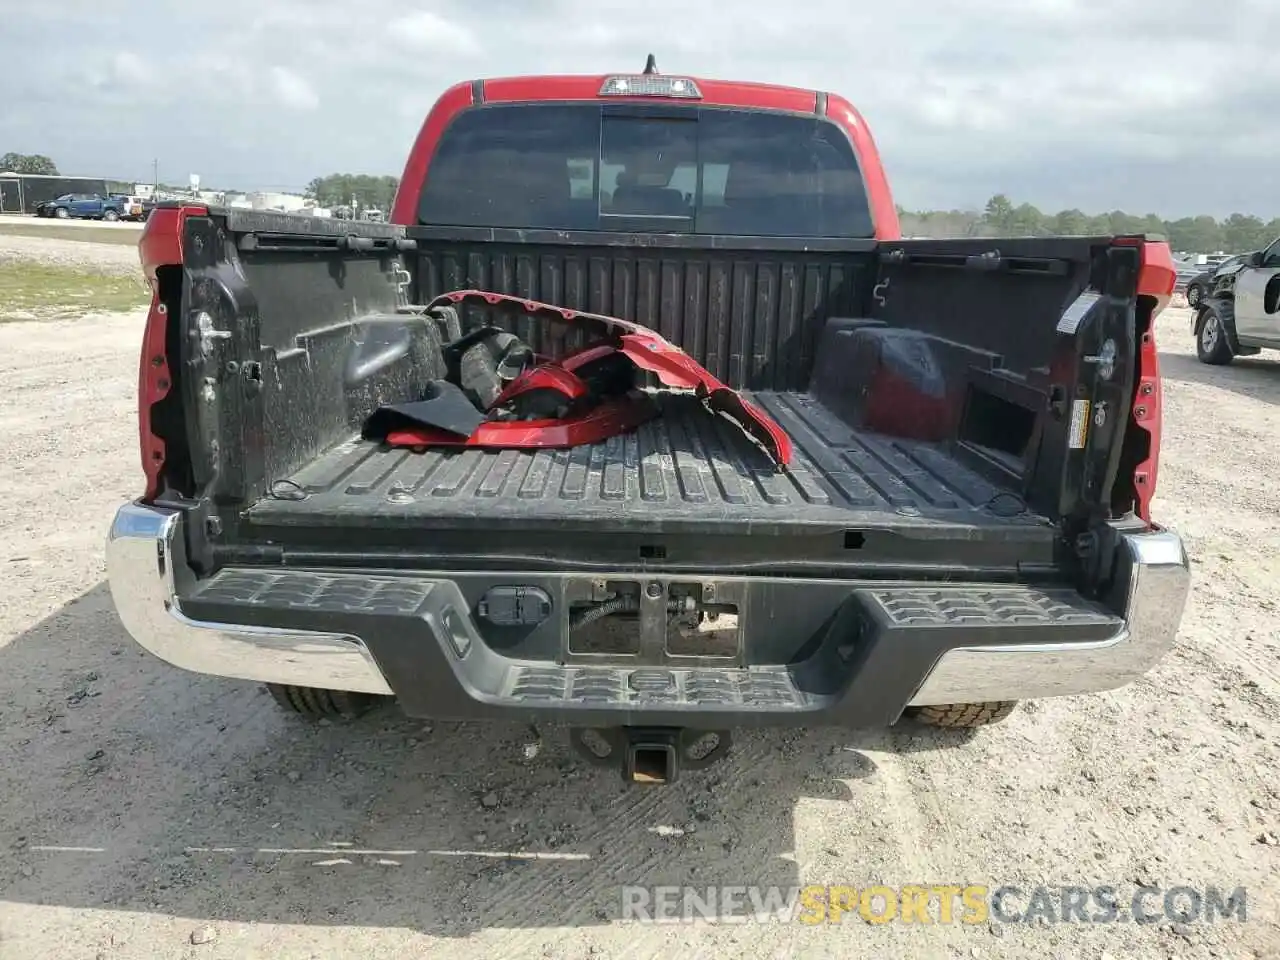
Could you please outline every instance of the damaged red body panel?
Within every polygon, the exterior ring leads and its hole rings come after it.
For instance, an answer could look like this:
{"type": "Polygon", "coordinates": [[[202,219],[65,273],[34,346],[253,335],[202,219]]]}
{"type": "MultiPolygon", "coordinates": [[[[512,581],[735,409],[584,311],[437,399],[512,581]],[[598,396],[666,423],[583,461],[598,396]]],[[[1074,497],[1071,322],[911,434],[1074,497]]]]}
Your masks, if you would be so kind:
{"type": "Polygon", "coordinates": [[[479,447],[515,449],[566,448],[600,442],[631,431],[656,415],[657,407],[648,397],[610,398],[580,416],[551,420],[509,421],[490,421],[482,424],[469,436],[463,436],[443,430],[426,427],[415,427],[389,431],[385,440],[389,445],[397,447],[479,447]]]}
{"type": "MultiPolygon", "coordinates": [[[[664,386],[692,390],[712,411],[732,417],[747,434],[757,441],[780,467],[787,467],[792,460],[793,450],[790,438],[771,417],[719,380],[681,349],[650,328],[618,318],[583,312],[510,295],[477,290],[460,290],[444,294],[431,301],[427,308],[465,303],[480,304],[517,310],[529,315],[574,325],[585,330],[590,339],[602,341],[623,353],[641,369],[654,373],[664,386]]],[[[534,429],[537,423],[558,425],[566,421],[541,421],[502,425],[534,429]]],[[[531,441],[524,446],[556,446],[565,444],[548,442],[541,444],[531,441]]],[[[561,436],[562,431],[552,429],[550,435],[561,436]]]]}
{"type": "Polygon", "coordinates": [[[496,398],[491,405],[491,409],[505,405],[521,395],[540,390],[550,390],[562,395],[568,401],[578,400],[587,395],[588,391],[586,384],[568,368],[551,363],[543,363],[524,372],[511,381],[496,398]]]}

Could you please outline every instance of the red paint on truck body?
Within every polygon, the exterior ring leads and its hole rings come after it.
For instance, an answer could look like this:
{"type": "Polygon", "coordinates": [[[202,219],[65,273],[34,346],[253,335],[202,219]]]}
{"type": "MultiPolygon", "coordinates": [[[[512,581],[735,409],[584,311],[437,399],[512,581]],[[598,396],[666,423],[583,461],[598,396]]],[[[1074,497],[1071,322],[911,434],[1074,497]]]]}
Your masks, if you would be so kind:
{"type": "Polygon", "coordinates": [[[144,500],[151,501],[160,493],[160,478],[165,465],[166,447],[164,440],[154,434],[152,427],[152,406],[166,397],[172,387],[172,376],[167,353],[168,306],[162,301],[158,269],[165,266],[181,266],[183,262],[183,244],[184,222],[188,216],[207,216],[208,210],[205,206],[180,205],[155,208],[148,218],[138,245],[141,265],[152,290],[152,299],[143,333],[139,364],[138,389],[138,427],[142,467],[145,477],[144,500]]]}
{"type": "Polygon", "coordinates": [[[1113,241],[1118,245],[1140,247],[1140,264],[1137,285],[1139,297],[1149,299],[1150,303],[1139,309],[1151,309],[1149,325],[1138,344],[1138,372],[1131,418],[1135,425],[1149,434],[1149,457],[1135,467],[1133,476],[1137,515],[1150,524],[1150,506],[1158,481],[1159,453],[1162,436],[1162,383],[1154,328],[1157,317],[1171,299],[1177,275],[1170,248],[1166,242],[1149,240],[1139,237],[1121,237],[1113,241]]]}

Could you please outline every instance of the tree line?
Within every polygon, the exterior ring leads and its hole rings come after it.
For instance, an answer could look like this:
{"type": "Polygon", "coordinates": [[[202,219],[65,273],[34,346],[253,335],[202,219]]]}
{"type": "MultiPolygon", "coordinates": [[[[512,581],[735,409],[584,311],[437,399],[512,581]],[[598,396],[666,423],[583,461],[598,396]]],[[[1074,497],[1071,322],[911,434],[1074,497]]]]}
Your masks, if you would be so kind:
{"type": "Polygon", "coordinates": [[[1240,253],[1260,249],[1280,236],[1280,218],[1265,221],[1253,215],[1234,213],[1222,221],[1206,215],[1167,220],[1155,214],[1137,215],[1118,210],[1092,215],[1074,208],[1048,214],[1028,203],[1015,204],[1005,194],[997,194],[988,201],[983,210],[913,211],[899,208],[904,236],[933,238],[1003,236],[1056,236],[1067,235],[1104,236],[1118,234],[1146,233],[1164,235],[1175,251],[1198,253],[1240,253]]]}
{"type": "MultiPolygon", "coordinates": [[[[1206,215],[1167,220],[1153,213],[1138,215],[1119,210],[1093,215],[1074,208],[1049,214],[1028,203],[1015,204],[1007,195],[998,194],[990,198],[982,210],[899,210],[904,236],[936,238],[1002,236],[1052,236],[1071,235],[1102,236],[1118,234],[1148,233],[1164,235],[1175,251],[1201,253],[1242,253],[1262,248],[1280,236],[1280,217],[1267,221],[1250,214],[1234,213],[1222,221],[1206,215]]],[[[399,181],[397,177],[344,173],[336,173],[312,179],[304,192],[321,206],[375,208],[389,213],[399,181]]],[[[58,169],[51,157],[10,152],[0,155],[0,172],[58,175],[58,169]]]]}
{"type": "Polygon", "coordinates": [[[306,188],[306,196],[315,199],[319,206],[332,208],[356,206],[361,209],[376,208],[389,213],[400,180],[393,176],[380,176],[344,173],[336,173],[313,179],[306,188]]]}
{"type": "Polygon", "coordinates": [[[7,152],[0,156],[0,173],[9,172],[32,175],[44,175],[57,176],[59,172],[57,167],[53,160],[47,156],[35,154],[29,155],[12,152],[7,152]]]}

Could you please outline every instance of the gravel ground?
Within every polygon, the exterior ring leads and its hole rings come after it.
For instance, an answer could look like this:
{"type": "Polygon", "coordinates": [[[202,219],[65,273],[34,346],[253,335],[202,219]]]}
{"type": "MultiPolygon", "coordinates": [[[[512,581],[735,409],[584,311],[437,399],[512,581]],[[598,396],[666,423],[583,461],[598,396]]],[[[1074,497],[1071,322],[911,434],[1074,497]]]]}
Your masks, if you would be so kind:
{"type": "Polygon", "coordinates": [[[54,233],[67,228],[80,229],[92,232],[107,230],[139,233],[145,224],[140,221],[120,221],[110,222],[99,220],[45,218],[22,214],[0,214],[0,231],[7,227],[24,227],[32,229],[47,229],[54,233]]]}
{"type": "Polygon", "coordinates": [[[0,231],[0,260],[24,260],[75,268],[87,271],[112,275],[140,275],[137,246],[124,244],[84,243],[30,236],[6,235],[0,231]]]}
{"type": "Polygon", "coordinates": [[[141,313],[75,321],[0,326],[0,490],[0,850],[0,958],[28,960],[87,958],[722,957],[1279,957],[1280,787],[1277,573],[1280,368],[1269,356],[1214,370],[1195,362],[1184,311],[1170,311],[1159,325],[1166,381],[1166,436],[1156,513],[1184,533],[1195,561],[1195,587],[1178,648],[1150,677],[1114,694],[1038,702],[966,743],[914,731],[851,734],[830,731],[747,734],[726,763],[663,790],[623,789],[615,772],[584,769],[557,739],[529,759],[520,728],[411,722],[388,710],[353,725],[310,726],[281,715],[255,685],[182,674],[143,653],[120,629],[104,584],[102,542],[112,510],[139,489],[133,402],[141,313]],[[866,925],[855,917],[839,927],[715,924],[640,927],[618,921],[619,884],[873,884],[1021,884],[1248,886],[1250,920],[1243,924],[866,925]]]}

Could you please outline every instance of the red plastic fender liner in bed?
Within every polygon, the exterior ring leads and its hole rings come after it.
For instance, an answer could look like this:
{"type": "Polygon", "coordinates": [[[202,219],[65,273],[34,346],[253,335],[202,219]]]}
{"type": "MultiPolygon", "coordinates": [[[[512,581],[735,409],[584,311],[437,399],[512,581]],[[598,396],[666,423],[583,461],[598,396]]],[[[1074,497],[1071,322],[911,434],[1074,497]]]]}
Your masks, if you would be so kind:
{"type": "Polygon", "coordinates": [[[793,456],[792,443],[786,433],[771,417],[719,380],[681,349],[650,328],[614,317],[584,312],[504,294],[469,289],[450,292],[437,297],[427,304],[428,311],[434,307],[470,303],[518,309],[529,315],[584,327],[593,338],[609,340],[641,369],[654,373],[665,386],[695,391],[711,410],[733,417],[748,435],[759,442],[780,467],[789,466],[793,456]]]}
{"type": "Polygon", "coordinates": [[[586,348],[556,362],[566,371],[575,372],[587,364],[617,352],[617,348],[609,343],[586,348]]]}
{"type": "Polygon", "coordinates": [[[506,405],[517,398],[536,391],[552,391],[563,396],[566,402],[578,401],[588,395],[588,389],[585,383],[571,371],[552,363],[542,363],[525,371],[510,381],[489,406],[490,410],[506,405]]]}
{"type": "Polygon", "coordinates": [[[471,447],[507,449],[567,448],[600,442],[630,431],[657,415],[657,407],[649,397],[640,395],[607,400],[578,417],[549,420],[511,421],[489,421],[481,424],[469,437],[425,426],[388,431],[385,442],[392,447],[471,447]]]}

